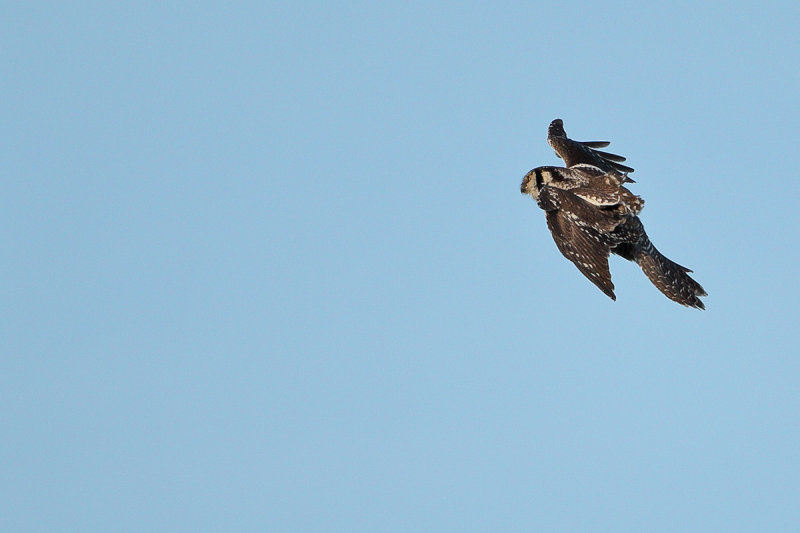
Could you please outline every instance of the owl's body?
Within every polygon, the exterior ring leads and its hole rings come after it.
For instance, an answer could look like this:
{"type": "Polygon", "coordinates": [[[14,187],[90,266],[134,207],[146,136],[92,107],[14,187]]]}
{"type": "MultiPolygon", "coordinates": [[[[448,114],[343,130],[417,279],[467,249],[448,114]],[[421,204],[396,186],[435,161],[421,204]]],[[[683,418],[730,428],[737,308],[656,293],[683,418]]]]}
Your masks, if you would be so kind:
{"type": "Polygon", "coordinates": [[[559,249],[586,277],[612,299],[616,299],[608,265],[608,255],[612,253],[637,263],[655,286],[670,299],[687,306],[703,309],[704,305],[699,296],[707,295],[702,287],[688,275],[690,270],[673,262],[661,254],[651,243],[638,216],[645,202],[622,185],[633,181],[626,175],[634,169],[621,164],[626,158],[593,149],[609,145],[605,141],[579,142],[566,138],[561,119],[551,122],[547,140],[565,162],[568,168],[548,166],[535,168],[524,177],[521,187],[521,193],[531,195],[545,212],[548,226],[559,249]]]}

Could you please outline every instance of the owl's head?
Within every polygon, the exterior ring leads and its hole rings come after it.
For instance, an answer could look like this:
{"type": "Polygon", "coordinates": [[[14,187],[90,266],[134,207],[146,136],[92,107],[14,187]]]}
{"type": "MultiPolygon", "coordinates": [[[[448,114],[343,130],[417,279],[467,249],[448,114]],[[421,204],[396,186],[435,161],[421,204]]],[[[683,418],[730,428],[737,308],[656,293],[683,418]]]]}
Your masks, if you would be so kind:
{"type": "Polygon", "coordinates": [[[537,167],[526,174],[523,179],[520,190],[522,194],[530,194],[534,199],[538,200],[539,192],[542,186],[549,184],[556,177],[553,167],[537,167]]]}

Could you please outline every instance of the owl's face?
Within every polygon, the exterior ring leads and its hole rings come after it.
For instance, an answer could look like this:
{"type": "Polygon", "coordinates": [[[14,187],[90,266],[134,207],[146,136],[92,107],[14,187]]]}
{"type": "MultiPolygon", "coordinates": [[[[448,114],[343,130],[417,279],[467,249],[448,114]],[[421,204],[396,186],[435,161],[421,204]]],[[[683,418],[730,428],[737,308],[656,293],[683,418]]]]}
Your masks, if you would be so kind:
{"type": "Polygon", "coordinates": [[[524,176],[520,189],[522,194],[526,194],[531,195],[534,199],[538,200],[539,192],[537,184],[537,179],[536,175],[539,170],[538,168],[530,171],[524,176]]]}

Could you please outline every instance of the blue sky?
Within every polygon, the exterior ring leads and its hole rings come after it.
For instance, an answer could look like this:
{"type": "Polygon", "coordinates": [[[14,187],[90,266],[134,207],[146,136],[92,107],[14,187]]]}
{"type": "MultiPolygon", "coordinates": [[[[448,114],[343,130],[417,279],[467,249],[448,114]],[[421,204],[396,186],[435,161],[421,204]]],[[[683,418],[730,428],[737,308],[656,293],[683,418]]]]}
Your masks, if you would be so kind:
{"type": "Polygon", "coordinates": [[[800,6],[789,2],[716,4],[375,2],[225,3],[24,3],[6,6],[1,17],[3,160],[0,409],[3,429],[0,527],[5,531],[775,531],[800,529],[800,451],[798,229],[796,158],[800,84],[800,6]],[[655,245],[671,259],[691,267],[709,294],[705,313],[664,299],[634,264],[610,258],[618,300],[611,302],[558,253],[535,202],[519,193],[520,178],[533,166],[559,163],[545,141],[547,124],[559,116],[574,139],[605,140],[636,169],[632,190],[648,201],[641,217],[655,245]]]}

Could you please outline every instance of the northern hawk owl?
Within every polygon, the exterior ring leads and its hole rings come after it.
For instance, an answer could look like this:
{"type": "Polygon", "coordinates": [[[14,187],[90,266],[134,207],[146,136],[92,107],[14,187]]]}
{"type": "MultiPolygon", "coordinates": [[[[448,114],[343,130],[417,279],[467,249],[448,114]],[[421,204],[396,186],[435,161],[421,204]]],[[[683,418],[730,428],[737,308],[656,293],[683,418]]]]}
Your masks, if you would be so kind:
{"type": "Polygon", "coordinates": [[[532,196],[546,215],[547,224],[558,248],[584,275],[614,301],[616,298],[608,264],[609,253],[613,253],[638,264],[653,284],[670,299],[686,306],[705,309],[700,297],[708,294],[688,273],[692,271],[672,261],[660,253],[650,241],[638,216],[645,202],[622,185],[634,182],[627,175],[635,170],[623,164],[625,157],[598,150],[607,146],[610,142],[602,141],[580,142],[567,138],[562,120],[556,119],[549,125],[548,142],[567,167],[546,166],[535,168],[526,174],[521,185],[521,192],[532,196]]]}

